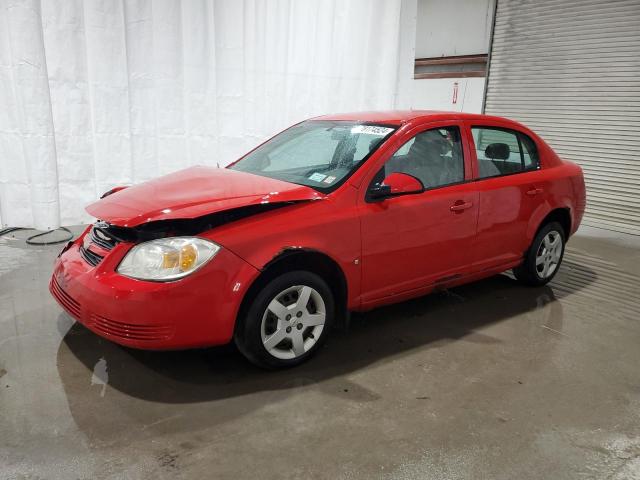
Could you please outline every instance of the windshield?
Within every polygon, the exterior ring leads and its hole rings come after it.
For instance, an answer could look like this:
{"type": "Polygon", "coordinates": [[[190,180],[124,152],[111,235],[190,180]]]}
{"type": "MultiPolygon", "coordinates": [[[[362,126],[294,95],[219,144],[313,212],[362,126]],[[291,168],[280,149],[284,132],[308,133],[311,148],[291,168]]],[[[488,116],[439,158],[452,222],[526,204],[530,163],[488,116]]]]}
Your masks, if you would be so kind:
{"type": "Polygon", "coordinates": [[[308,186],[324,192],[330,192],[345,180],[397,129],[387,125],[377,125],[337,121],[307,121],[290,128],[271,139],[228,168],[308,186]]]}

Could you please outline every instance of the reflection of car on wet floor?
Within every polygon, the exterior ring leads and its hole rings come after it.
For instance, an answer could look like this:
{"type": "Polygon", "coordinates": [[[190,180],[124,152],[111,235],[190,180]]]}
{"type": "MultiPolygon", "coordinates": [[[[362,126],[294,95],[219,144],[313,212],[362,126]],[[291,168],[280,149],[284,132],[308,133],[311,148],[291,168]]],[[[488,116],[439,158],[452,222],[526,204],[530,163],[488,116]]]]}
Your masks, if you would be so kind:
{"type": "Polygon", "coordinates": [[[483,278],[512,268],[517,278],[530,285],[544,285],[555,275],[562,259],[565,242],[578,228],[585,206],[585,188],[580,167],[560,159],[542,139],[520,124],[497,117],[456,113],[411,111],[345,114],[311,119],[285,130],[226,168],[194,167],[128,188],[113,190],[86,209],[100,220],[64,249],[57,261],[49,289],[68,313],[96,333],[120,344],[147,349],[178,349],[223,344],[233,340],[251,361],[267,367],[291,366],[307,359],[323,341],[331,325],[344,319],[350,311],[361,311],[483,278]]]}

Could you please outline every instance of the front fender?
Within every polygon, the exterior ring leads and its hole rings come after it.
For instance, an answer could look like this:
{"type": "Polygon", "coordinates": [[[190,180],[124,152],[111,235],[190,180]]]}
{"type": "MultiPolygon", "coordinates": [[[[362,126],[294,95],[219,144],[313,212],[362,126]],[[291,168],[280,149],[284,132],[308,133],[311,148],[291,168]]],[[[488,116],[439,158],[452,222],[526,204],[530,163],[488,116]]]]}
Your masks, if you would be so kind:
{"type": "Polygon", "coordinates": [[[361,246],[360,235],[360,224],[353,198],[344,198],[339,201],[326,200],[293,205],[220,226],[203,235],[232,251],[259,270],[263,270],[276,258],[284,252],[299,251],[315,251],[331,259],[341,270],[346,280],[348,295],[347,302],[350,307],[356,305],[359,301],[361,276],[360,265],[361,246]]]}

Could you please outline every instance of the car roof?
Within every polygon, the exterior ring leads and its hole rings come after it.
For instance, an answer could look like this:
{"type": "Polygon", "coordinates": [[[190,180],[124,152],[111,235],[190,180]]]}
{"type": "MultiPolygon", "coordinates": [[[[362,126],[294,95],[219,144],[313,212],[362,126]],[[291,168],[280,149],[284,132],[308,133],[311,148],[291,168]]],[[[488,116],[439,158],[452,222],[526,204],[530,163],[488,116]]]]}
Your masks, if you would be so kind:
{"type": "Polygon", "coordinates": [[[416,120],[423,121],[454,120],[474,120],[478,121],[487,120],[512,121],[499,117],[468,113],[448,111],[426,110],[389,110],[385,111],[376,111],[356,112],[325,115],[313,118],[312,120],[350,121],[380,123],[401,124],[416,120]]]}

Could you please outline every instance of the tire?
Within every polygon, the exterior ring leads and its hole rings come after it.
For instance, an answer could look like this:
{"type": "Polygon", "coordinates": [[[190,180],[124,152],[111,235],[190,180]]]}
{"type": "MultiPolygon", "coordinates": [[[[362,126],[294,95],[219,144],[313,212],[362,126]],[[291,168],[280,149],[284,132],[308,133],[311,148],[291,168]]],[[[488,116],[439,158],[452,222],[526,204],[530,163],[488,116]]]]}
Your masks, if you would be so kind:
{"type": "Polygon", "coordinates": [[[270,369],[293,367],[309,359],[318,349],[326,337],[335,317],[335,303],[331,290],[321,277],[308,271],[293,271],[276,277],[267,283],[250,301],[244,315],[241,315],[235,337],[236,344],[245,357],[259,367],[270,369]],[[305,295],[306,300],[305,305],[298,305],[302,301],[300,295],[305,295]]]}
{"type": "Polygon", "coordinates": [[[534,286],[541,286],[546,284],[551,281],[558,271],[562,261],[564,253],[566,237],[563,227],[557,222],[550,222],[542,227],[538,232],[525,256],[524,262],[513,270],[514,276],[521,282],[527,285],[534,286]]]}

